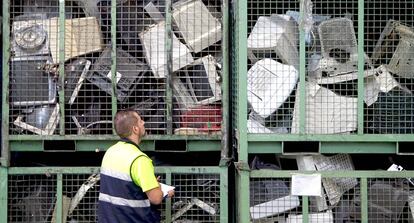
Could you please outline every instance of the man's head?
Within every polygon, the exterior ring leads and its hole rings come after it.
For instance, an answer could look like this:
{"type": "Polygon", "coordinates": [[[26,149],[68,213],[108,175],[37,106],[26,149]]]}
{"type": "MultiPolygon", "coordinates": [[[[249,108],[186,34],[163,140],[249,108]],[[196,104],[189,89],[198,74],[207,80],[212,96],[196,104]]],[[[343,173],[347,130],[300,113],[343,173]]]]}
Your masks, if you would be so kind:
{"type": "Polygon", "coordinates": [[[133,110],[121,110],[116,113],[114,120],[114,124],[116,133],[122,138],[127,138],[136,143],[140,143],[141,139],[145,134],[145,129],[144,125],[145,123],[141,118],[137,112],[133,110]]]}

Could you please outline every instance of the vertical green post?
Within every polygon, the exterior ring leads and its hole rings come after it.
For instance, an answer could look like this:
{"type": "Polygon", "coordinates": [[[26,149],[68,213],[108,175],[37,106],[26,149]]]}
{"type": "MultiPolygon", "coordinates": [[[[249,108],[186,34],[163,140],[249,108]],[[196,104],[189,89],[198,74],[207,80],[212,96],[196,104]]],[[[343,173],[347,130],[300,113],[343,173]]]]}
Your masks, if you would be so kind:
{"type": "Polygon", "coordinates": [[[227,166],[221,166],[220,169],[220,222],[228,222],[228,212],[229,214],[228,205],[228,170],[227,166]]]}
{"type": "MultiPolygon", "coordinates": [[[[111,94],[112,108],[112,118],[114,118],[117,111],[117,102],[116,93],[117,95],[116,88],[117,60],[116,51],[117,47],[116,42],[116,32],[117,20],[116,22],[117,16],[117,1],[111,1],[111,30],[110,28],[111,36],[111,80],[112,86],[111,90],[112,96],[111,94]]],[[[113,126],[113,134],[115,134],[115,130],[113,126]]]]}
{"type": "Polygon", "coordinates": [[[3,207],[1,208],[0,209],[0,222],[8,222],[8,168],[6,167],[0,166],[0,207],[3,207]]]}
{"type": "Polygon", "coordinates": [[[60,129],[60,135],[65,135],[65,98],[64,94],[65,82],[65,67],[64,69],[65,63],[65,1],[63,0],[59,0],[59,29],[58,27],[59,33],[59,70],[58,68],[59,76],[59,86],[60,84],[59,93],[59,103],[60,119],[59,123],[60,129]]]}
{"type": "Polygon", "coordinates": [[[166,59],[167,69],[166,76],[166,99],[165,97],[166,103],[166,114],[167,134],[172,136],[173,109],[173,103],[172,99],[173,95],[172,88],[172,69],[173,71],[172,62],[172,34],[173,36],[172,30],[172,26],[171,4],[171,0],[165,0],[165,33],[166,31],[165,40],[165,45],[166,59]]]}
{"type": "MultiPolygon", "coordinates": [[[[165,222],[172,222],[172,205],[171,198],[169,198],[166,200],[166,204],[165,217],[166,217],[165,222]]],[[[169,170],[166,174],[166,184],[171,185],[172,185],[172,178],[171,173],[169,170]]]]}
{"type": "Polygon", "coordinates": [[[228,142],[230,132],[229,111],[230,111],[229,102],[229,79],[230,75],[229,70],[230,63],[229,56],[229,33],[230,35],[229,26],[229,0],[222,0],[222,25],[223,23],[222,32],[222,52],[223,56],[222,71],[222,89],[220,89],[222,93],[222,123],[221,121],[222,129],[221,127],[222,133],[222,141],[221,157],[225,159],[229,158],[229,140],[228,142]]]}
{"type": "Polygon", "coordinates": [[[309,200],[308,196],[302,196],[302,205],[303,221],[301,222],[305,223],[308,223],[309,221],[309,200]]]}
{"type": "Polygon", "coordinates": [[[62,199],[63,191],[63,180],[62,173],[58,173],[57,176],[57,192],[56,213],[56,221],[57,223],[61,223],[67,219],[62,219],[63,215],[63,197],[62,199]]]}
{"type": "Polygon", "coordinates": [[[238,186],[237,203],[239,204],[237,212],[238,222],[243,223],[250,223],[249,198],[250,191],[249,183],[250,177],[248,169],[244,168],[244,164],[247,168],[248,156],[247,125],[247,21],[247,0],[245,1],[237,1],[234,3],[236,7],[235,13],[236,18],[234,20],[237,33],[235,39],[236,43],[235,45],[236,49],[233,49],[237,52],[235,58],[238,71],[235,75],[238,75],[237,80],[237,98],[238,102],[237,111],[237,129],[236,131],[238,143],[238,160],[241,166],[238,169],[238,186]]]}
{"type": "Polygon", "coordinates": [[[364,0],[358,0],[358,89],[357,108],[357,112],[358,114],[357,119],[358,125],[358,129],[357,131],[358,135],[362,135],[364,132],[363,125],[364,127],[364,99],[365,95],[364,88],[364,66],[365,62],[364,43],[364,0]]]}
{"type": "Polygon", "coordinates": [[[361,187],[360,191],[361,195],[361,223],[368,223],[368,194],[367,179],[368,178],[365,177],[361,178],[361,187]]]}
{"type": "MultiPolygon", "coordinates": [[[[2,42],[3,49],[2,56],[2,93],[2,126],[1,124],[2,132],[1,130],[2,137],[1,148],[1,152],[0,156],[1,166],[9,166],[10,164],[9,133],[9,103],[8,105],[9,97],[9,72],[10,50],[10,9],[9,0],[5,0],[2,4],[3,4],[3,10],[2,31],[3,35],[2,42]]],[[[3,222],[8,222],[6,221],[0,221],[3,222]]]]}
{"type": "Polygon", "coordinates": [[[300,17],[299,22],[300,20],[299,27],[299,59],[300,57],[299,64],[299,118],[299,134],[304,134],[305,132],[306,118],[306,86],[305,77],[306,73],[305,62],[306,64],[305,57],[306,57],[305,52],[305,35],[303,23],[304,13],[304,8],[302,7],[305,7],[303,0],[300,0],[300,17]]]}

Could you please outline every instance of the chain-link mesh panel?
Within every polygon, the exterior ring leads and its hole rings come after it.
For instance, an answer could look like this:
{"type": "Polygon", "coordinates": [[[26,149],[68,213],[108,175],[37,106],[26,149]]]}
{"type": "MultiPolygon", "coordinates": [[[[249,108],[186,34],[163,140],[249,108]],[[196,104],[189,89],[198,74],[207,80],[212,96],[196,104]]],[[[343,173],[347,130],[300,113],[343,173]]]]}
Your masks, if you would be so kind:
{"type": "Polygon", "coordinates": [[[9,175],[8,180],[8,222],[12,223],[40,222],[50,222],[54,210],[56,199],[56,176],[54,175],[49,176],[43,175],[9,175]]]}
{"type": "Polygon", "coordinates": [[[366,90],[372,96],[372,103],[365,103],[364,116],[364,132],[371,134],[409,134],[413,133],[414,127],[412,124],[414,111],[412,106],[413,96],[412,92],[414,71],[413,70],[414,51],[413,47],[414,41],[414,19],[411,12],[414,7],[414,3],[410,1],[390,1],[377,1],[365,2],[364,20],[365,30],[364,36],[366,53],[370,56],[374,66],[383,68],[383,72],[379,75],[366,80],[370,91],[366,90]]]}
{"type": "Polygon", "coordinates": [[[222,40],[222,2],[218,0],[189,0],[171,1],[166,9],[166,1],[148,1],[124,0],[115,2],[116,14],[111,11],[112,5],[111,0],[66,0],[63,11],[59,11],[59,2],[52,0],[35,0],[25,1],[11,0],[10,15],[11,19],[10,99],[10,134],[15,135],[31,134],[42,135],[53,135],[59,132],[69,135],[103,135],[112,134],[112,109],[136,109],[143,117],[149,134],[183,134],[187,135],[220,134],[222,119],[221,108],[222,86],[221,71],[223,67],[222,40]],[[62,94],[64,92],[64,103],[59,103],[62,94]],[[116,44],[116,50],[112,49],[112,43],[116,44]],[[110,27],[115,20],[116,27],[110,27]],[[117,74],[111,74],[114,68],[117,74]],[[64,119],[60,117],[64,112],[64,119]]]}
{"type": "Polygon", "coordinates": [[[280,1],[252,0],[247,3],[248,16],[247,29],[248,33],[247,40],[248,63],[247,82],[248,116],[248,132],[253,133],[287,133],[291,132],[292,121],[295,101],[295,94],[297,87],[297,83],[299,76],[299,39],[298,26],[293,15],[299,11],[299,3],[291,1],[280,1]]]}

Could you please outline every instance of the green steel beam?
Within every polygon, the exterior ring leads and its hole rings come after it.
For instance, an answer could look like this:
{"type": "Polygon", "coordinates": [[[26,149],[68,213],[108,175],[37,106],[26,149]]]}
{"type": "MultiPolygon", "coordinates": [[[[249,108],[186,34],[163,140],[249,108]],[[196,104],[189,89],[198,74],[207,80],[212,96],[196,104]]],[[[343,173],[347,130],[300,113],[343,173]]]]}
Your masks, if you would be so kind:
{"type": "Polygon", "coordinates": [[[303,217],[302,222],[304,223],[308,223],[309,221],[309,197],[307,196],[302,196],[302,211],[303,217]]]}
{"type": "Polygon", "coordinates": [[[172,46],[172,27],[171,0],[165,0],[165,33],[166,31],[165,40],[165,52],[167,52],[166,58],[167,60],[167,68],[165,84],[166,88],[165,90],[166,110],[166,116],[167,132],[168,136],[173,134],[173,103],[172,80],[173,69],[172,62],[172,55],[173,51],[172,46]]]}
{"type": "MultiPolygon", "coordinates": [[[[0,170],[8,172],[9,175],[17,175],[24,174],[28,175],[33,174],[83,174],[99,173],[99,167],[9,167],[8,169],[4,168],[0,169],[0,170]]],[[[178,174],[182,174],[186,173],[191,174],[223,174],[224,169],[223,171],[222,167],[212,166],[183,167],[177,166],[167,167],[155,167],[155,172],[158,174],[169,174],[173,173],[178,174]]]]}
{"type": "Polygon", "coordinates": [[[2,28],[2,36],[3,34],[2,43],[3,50],[2,55],[2,115],[2,119],[1,132],[2,136],[1,145],[1,151],[0,156],[1,166],[10,166],[10,159],[9,138],[8,140],[9,132],[9,79],[9,72],[10,50],[10,8],[9,1],[7,0],[2,2],[3,11],[2,28]]]}
{"type": "MultiPolygon", "coordinates": [[[[242,165],[246,165],[248,161],[248,152],[247,129],[247,53],[247,21],[248,23],[247,14],[247,1],[236,1],[233,3],[235,6],[235,19],[236,35],[234,39],[236,49],[234,49],[236,53],[235,58],[235,66],[237,66],[237,74],[232,74],[237,76],[237,88],[235,89],[237,92],[237,107],[235,112],[237,112],[237,125],[236,136],[238,145],[237,149],[238,155],[238,160],[242,165]]],[[[243,168],[237,170],[237,173],[236,177],[238,182],[238,190],[236,196],[238,207],[236,221],[239,223],[250,223],[249,198],[249,172],[243,168]]]]}
{"type": "MultiPolygon", "coordinates": [[[[186,140],[187,145],[185,149],[178,149],[173,146],[174,140],[166,140],[172,143],[171,149],[167,150],[158,150],[155,146],[155,141],[163,141],[161,140],[146,140],[140,143],[140,148],[144,151],[148,151],[171,152],[175,151],[178,152],[200,152],[217,151],[221,151],[221,142],[218,140],[210,140],[206,141],[200,140],[186,140]]],[[[90,140],[73,140],[75,147],[71,151],[87,152],[92,151],[104,151],[117,142],[117,140],[98,140],[94,141],[90,140]]],[[[40,140],[34,141],[14,140],[10,142],[10,150],[14,152],[35,151],[41,152],[45,150],[44,141],[40,140]]],[[[61,148],[54,148],[52,151],[69,151],[63,147],[61,148]]]]}
{"type": "Polygon", "coordinates": [[[8,222],[8,209],[4,207],[8,207],[8,171],[7,167],[4,167],[0,166],[0,207],[2,207],[4,208],[0,208],[0,222],[8,222]]]}
{"type": "Polygon", "coordinates": [[[309,141],[330,141],[334,142],[337,141],[346,142],[346,141],[350,142],[354,141],[355,142],[387,142],[408,141],[414,141],[414,134],[402,134],[398,135],[394,134],[381,134],[347,135],[335,134],[337,135],[314,135],[310,134],[306,135],[286,134],[248,134],[247,137],[248,141],[309,141]]]}
{"type": "Polygon", "coordinates": [[[229,0],[222,0],[222,25],[223,23],[222,32],[222,48],[223,60],[221,74],[222,81],[221,83],[222,89],[220,89],[222,93],[222,97],[221,101],[222,105],[222,120],[221,124],[222,140],[222,151],[221,158],[227,158],[230,156],[229,151],[229,137],[231,137],[230,126],[231,125],[229,117],[230,117],[230,103],[229,105],[230,97],[230,86],[229,88],[230,80],[230,70],[229,72],[230,63],[229,54],[230,56],[229,50],[230,42],[229,37],[230,33],[229,26],[229,0]]]}
{"type": "Polygon", "coordinates": [[[357,131],[358,135],[362,135],[364,132],[364,99],[365,95],[364,84],[364,65],[365,61],[364,44],[364,0],[358,0],[358,87],[357,110],[357,114],[358,112],[357,121],[358,125],[357,123],[358,128],[357,131]]]}
{"type": "Polygon", "coordinates": [[[63,180],[62,173],[58,173],[57,176],[57,186],[56,197],[57,195],[56,207],[55,207],[57,211],[56,212],[56,222],[59,223],[66,222],[66,219],[62,219],[63,217],[63,197],[62,199],[63,191],[63,180]]]}
{"type": "MultiPolygon", "coordinates": [[[[117,99],[116,94],[117,94],[116,90],[117,88],[116,83],[117,73],[117,60],[116,51],[117,47],[116,42],[116,32],[117,22],[116,23],[117,16],[117,1],[111,1],[111,27],[110,31],[111,41],[111,78],[112,86],[111,91],[112,95],[111,96],[112,116],[112,120],[113,120],[117,111],[117,99]]],[[[112,131],[115,136],[116,133],[114,128],[113,126],[113,131],[112,131]]]]}
{"type": "Polygon", "coordinates": [[[387,171],[383,170],[367,171],[360,171],[356,170],[352,171],[292,171],[260,170],[252,170],[250,173],[250,177],[255,178],[288,178],[295,174],[320,174],[324,178],[366,178],[406,178],[414,176],[414,171],[387,171]]]}
{"type": "Polygon", "coordinates": [[[236,222],[241,223],[250,223],[250,211],[249,207],[250,201],[249,194],[250,196],[250,188],[249,184],[250,180],[248,171],[238,171],[237,175],[236,176],[238,179],[238,190],[236,196],[237,211],[236,222]]]}
{"type": "MultiPolygon", "coordinates": [[[[114,135],[68,135],[62,136],[52,135],[48,136],[28,135],[10,135],[9,138],[11,140],[18,141],[22,140],[23,141],[51,140],[88,140],[92,141],[109,140],[119,140],[119,137],[114,135]]],[[[204,140],[208,141],[221,140],[222,135],[194,135],[190,136],[182,135],[147,135],[142,141],[149,140],[204,140]]]]}
{"type": "Polygon", "coordinates": [[[364,223],[368,223],[368,192],[367,179],[366,177],[362,177],[361,180],[360,191],[361,189],[361,205],[360,203],[361,209],[361,222],[364,223]]]}
{"type": "MultiPolygon", "coordinates": [[[[404,151],[406,153],[401,153],[398,149],[398,143],[394,142],[335,142],[313,141],[309,142],[315,142],[319,144],[319,149],[312,151],[307,151],[305,142],[303,147],[304,151],[298,151],[295,153],[337,153],[360,154],[366,153],[377,154],[403,154],[408,155],[413,153],[408,153],[404,151]]],[[[257,141],[253,142],[249,142],[249,153],[253,154],[266,153],[275,153],[279,154],[286,153],[290,153],[288,149],[284,146],[286,141],[281,142],[275,141],[257,141]]]]}
{"type": "MultiPolygon", "coordinates": [[[[165,219],[165,222],[172,222],[172,211],[171,206],[172,208],[172,203],[170,198],[167,198],[166,201],[165,219]]],[[[172,180],[171,173],[167,173],[166,176],[166,184],[168,185],[172,185],[172,180]]]]}
{"type": "Polygon", "coordinates": [[[305,83],[306,77],[306,69],[305,65],[306,61],[305,62],[306,57],[305,52],[305,37],[303,17],[304,15],[304,4],[303,0],[300,0],[300,13],[299,34],[299,87],[299,134],[302,135],[305,133],[306,119],[306,81],[305,83]]]}
{"type": "Polygon", "coordinates": [[[59,26],[58,30],[59,34],[59,42],[58,40],[59,46],[59,70],[58,68],[59,77],[58,79],[60,87],[58,91],[59,95],[59,99],[58,103],[59,109],[60,120],[59,121],[59,134],[61,135],[65,135],[65,99],[64,95],[65,81],[65,30],[65,0],[59,0],[59,26]]]}
{"type": "Polygon", "coordinates": [[[229,222],[228,216],[229,210],[229,198],[228,193],[229,195],[228,180],[229,179],[228,172],[228,168],[225,166],[221,166],[220,169],[220,222],[229,222]]]}

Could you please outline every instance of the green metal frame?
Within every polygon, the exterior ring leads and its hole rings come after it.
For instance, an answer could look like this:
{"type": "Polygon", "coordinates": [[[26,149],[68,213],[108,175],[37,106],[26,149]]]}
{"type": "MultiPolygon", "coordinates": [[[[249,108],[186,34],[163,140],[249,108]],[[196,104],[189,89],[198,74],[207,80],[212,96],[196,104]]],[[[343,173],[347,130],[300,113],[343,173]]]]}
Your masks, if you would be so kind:
{"type": "MultiPolygon", "coordinates": [[[[300,58],[299,71],[299,134],[264,134],[246,133],[247,125],[247,88],[246,84],[247,76],[247,26],[248,22],[247,15],[247,1],[238,1],[234,3],[233,7],[236,18],[233,23],[233,30],[238,33],[234,34],[235,48],[232,52],[233,58],[237,61],[232,61],[237,71],[237,89],[237,102],[232,102],[237,104],[237,125],[236,136],[238,143],[239,161],[246,160],[246,154],[251,153],[285,153],[284,146],[284,142],[312,142],[319,143],[318,153],[387,153],[400,154],[399,147],[399,142],[414,142],[414,134],[399,135],[395,134],[363,134],[364,112],[364,77],[363,79],[364,67],[364,0],[358,0],[358,92],[357,107],[358,113],[357,120],[358,126],[357,133],[352,135],[328,134],[324,135],[318,134],[303,134],[306,125],[305,114],[305,95],[305,39],[303,26],[299,26],[299,54],[300,58]]],[[[303,9],[300,7],[300,16],[303,17],[303,9]]]]}
{"type": "MultiPolygon", "coordinates": [[[[74,151],[94,151],[97,149],[104,150],[119,139],[113,130],[113,135],[65,135],[64,122],[64,88],[59,89],[60,123],[59,135],[46,136],[30,135],[9,135],[9,106],[8,102],[9,94],[9,68],[8,62],[10,58],[10,0],[5,0],[3,3],[3,67],[3,87],[2,134],[3,138],[1,164],[4,166],[9,166],[9,155],[11,151],[44,151],[44,141],[49,140],[73,140],[76,146],[74,151]]],[[[227,141],[229,118],[228,114],[229,106],[229,57],[229,51],[228,47],[229,41],[228,35],[229,29],[229,8],[227,0],[223,0],[222,9],[222,21],[223,33],[222,50],[224,63],[222,69],[222,130],[221,135],[199,135],[185,136],[173,135],[172,130],[172,90],[170,84],[166,85],[167,113],[167,122],[169,127],[166,135],[148,135],[143,142],[142,149],[146,151],[156,151],[155,142],[159,140],[166,140],[171,141],[178,140],[182,140],[186,141],[187,148],[183,149],[179,149],[179,151],[222,151],[222,158],[228,158],[228,139],[227,141]]],[[[116,1],[112,1],[111,8],[111,66],[112,80],[116,78],[116,1]]],[[[59,57],[61,58],[59,66],[59,82],[62,87],[64,84],[64,47],[65,29],[59,29],[59,57]]],[[[166,20],[167,31],[165,48],[169,49],[172,48],[171,14],[171,1],[167,1],[166,20]]],[[[64,14],[65,10],[64,0],[59,0],[59,25],[64,28],[65,20],[64,14]]],[[[117,102],[115,94],[112,94],[112,116],[114,116],[117,110],[117,102]]],[[[167,55],[170,67],[171,69],[171,55],[167,55]]],[[[116,87],[113,80],[112,91],[114,93],[116,87]]],[[[168,84],[172,81],[167,78],[168,84]]]]}
{"type": "MultiPolygon", "coordinates": [[[[41,174],[57,174],[57,215],[56,222],[60,223],[65,221],[62,218],[62,205],[63,185],[62,187],[63,180],[62,176],[65,174],[90,174],[99,172],[99,167],[8,167],[10,168],[0,167],[0,179],[7,179],[0,181],[0,206],[4,207],[8,207],[7,193],[8,185],[8,175],[18,175],[41,174]]],[[[228,169],[226,166],[218,167],[210,167],[204,166],[202,167],[156,167],[154,171],[158,174],[165,174],[167,184],[171,184],[171,174],[220,174],[220,222],[228,222],[228,180],[228,169]]],[[[166,213],[166,222],[171,222],[171,200],[167,198],[166,213]]],[[[0,208],[0,222],[7,222],[8,216],[7,208],[0,208]]]]}

